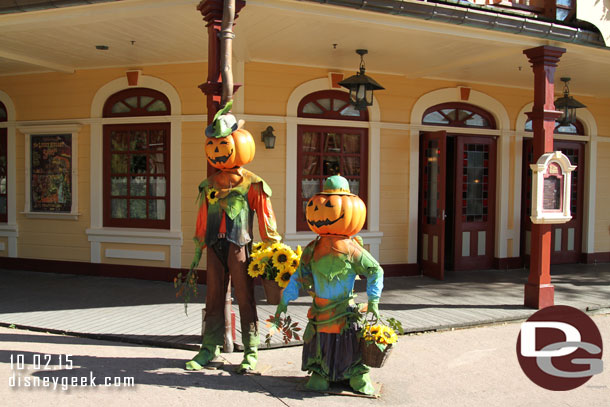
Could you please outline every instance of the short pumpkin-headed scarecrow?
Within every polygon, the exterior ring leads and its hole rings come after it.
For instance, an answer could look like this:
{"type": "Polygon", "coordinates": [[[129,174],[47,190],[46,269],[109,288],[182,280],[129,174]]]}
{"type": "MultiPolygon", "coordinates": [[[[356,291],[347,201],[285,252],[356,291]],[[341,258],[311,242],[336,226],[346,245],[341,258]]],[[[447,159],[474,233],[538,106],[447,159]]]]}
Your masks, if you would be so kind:
{"type": "Polygon", "coordinates": [[[354,283],[357,275],[364,275],[367,279],[368,311],[379,319],[378,304],[383,286],[383,270],[375,259],[352,236],[359,232],[364,224],[366,216],[366,204],[356,195],[350,193],[348,180],[336,174],[326,180],[323,191],[310,199],[306,208],[306,217],[309,228],[320,235],[304,249],[298,269],[292,276],[274,316],[276,321],[286,312],[288,303],[297,298],[301,287],[313,295],[313,303],[308,313],[309,322],[305,331],[302,359],[302,370],[312,373],[306,385],[311,390],[323,391],[329,389],[329,382],[348,380],[353,390],[367,394],[373,394],[374,390],[368,373],[370,369],[362,363],[359,341],[358,309],[354,302],[354,283]]]}
{"type": "Polygon", "coordinates": [[[200,206],[197,218],[195,235],[196,253],[190,269],[197,267],[203,248],[208,248],[208,259],[205,326],[200,352],[185,365],[188,370],[199,370],[219,355],[225,332],[224,304],[229,275],[235,287],[235,294],[239,307],[244,355],[238,371],[254,370],[257,361],[259,340],[258,321],[253,288],[253,281],[247,273],[251,245],[254,211],[258,218],[259,230],[262,240],[271,244],[282,240],[276,230],[276,223],[270,200],[271,190],[264,180],[242,167],[254,159],[255,143],[251,134],[241,128],[243,121],[237,122],[234,116],[228,113],[232,105],[230,101],[215,117],[213,123],[206,128],[205,150],[208,162],[219,171],[209,177],[199,185],[200,206]]]}

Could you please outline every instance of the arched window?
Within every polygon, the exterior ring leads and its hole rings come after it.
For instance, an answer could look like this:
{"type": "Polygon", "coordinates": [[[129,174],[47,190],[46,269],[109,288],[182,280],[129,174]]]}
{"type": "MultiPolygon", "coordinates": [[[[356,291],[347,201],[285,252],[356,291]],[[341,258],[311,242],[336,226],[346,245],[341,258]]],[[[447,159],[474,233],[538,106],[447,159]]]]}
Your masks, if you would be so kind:
{"type": "Polygon", "coordinates": [[[356,110],[353,106],[349,104],[349,95],[345,92],[329,90],[325,90],[312,93],[303,98],[298,107],[298,116],[301,117],[325,119],[353,120],[368,121],[368,110],[356,110]]]}
{"type": "MultiPolygon", "coordinates": [[[[308,201],[311,197],[322,190],[324,182],[329,176],[339,174],[348,180],[351,192],[360,196],[367,203],[368,153],[368,129],[363,127],[339,127],[326,125],[321,126],[313,125],[298,125],[297,189],[297,231],[309,231],[305,217],[305,208],[308,201]]],[[[368,121],[368,110],[355,110],[349,103],[348,93],[334,90],[326,90],[312,93],[302,99],[298,107],[298,117],[323,119],[368,121]]]]}
{"type": "MultiPolygon", "coordinates": [[[[5,126],[0,129],[0,222],[4,223],[7,222],[7,163],[8,159],[7,150],[7,130],[5,126]]],[[[5,105],[0,101],[0,122],[7,122],[7,111],[5,105]]]]}
{"type": "Polygon", "coordinates": [[[103,113],[103,117],[122,117],[145,116],[149,116],[170,115],[170,104],[168,98],[160,92],[151,89],[143,88],[136,88],[134,89],[127,89],[116,93],[108,98],[104,106],[103,113]]]}
{"type": "MultiPolygon", "coordinates": [[[[121,227],[169,229],[170,201],[169,197],[170,185],[170,123],[137,123],[132,124],[104,125],[104,226],[121,227]]],[[[121,91],[109,97],[104,106],[103,113],[104,117],[155,116],[170,114],[170,104],[168,98],[160,92],[144,88],[135,88],[121,91]]]]}
{"type": "Polygon", "coordinates": [[[475,106],[464,103],[444,103],[428,108],[424,113],[422,123],[424,124],[457,127],[496,129],[495,120],[491,114],[475,106]]]}
{"type": "MultiPolygon", "coordinates": [[[[565,125],[560,125],[560,123],[556,121],[555,129],[554,134],[582,135],[586,134],[584,133],[584,127],[581,122],[577,120],[576,122],[571,124],[565,125]]],[[[528,120],[525,125],[525,131],[532,131],[532,121],[528,120]]]]}

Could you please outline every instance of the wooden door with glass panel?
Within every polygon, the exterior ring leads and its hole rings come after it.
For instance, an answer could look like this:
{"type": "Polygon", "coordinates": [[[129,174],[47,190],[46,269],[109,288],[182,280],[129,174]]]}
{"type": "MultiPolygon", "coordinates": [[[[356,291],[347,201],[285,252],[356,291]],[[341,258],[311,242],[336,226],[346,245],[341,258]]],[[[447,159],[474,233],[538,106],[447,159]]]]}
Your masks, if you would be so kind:
{"type": "Polygon", "coordinates": [[[446,162],[446,131],[435,132],[422,134],[420,142],[420,220],[419,245],[419,263],[424,275],[439,279],[444,279],[445,228],[446,214],[445,202],[446,162]]]}
{"type": "Polygon", "coordinates": [[[452,240],[453,248],[453,270],[489,269],[493,267],[495,232],[494,216],[495,210],[495,188],[496,142],[494,137],[456,136],[456,142],[454,215],[454,235],[452,240]]]}
{"type": "Polygon", "coordinates": [[[339,174],[348,180],[351,192],[360,196],[363,201],[367,203],[367,184],[368,170],[367,166],[368,148],[368,130],[364,128],[353,128],[310,126],[298,126],[298,146],[297,167],[298,171],[297,182],[297,231],[308,231],[305,215],[307,202],[314,195],[322,190],[324,181],[330,176],[339,174]]]}

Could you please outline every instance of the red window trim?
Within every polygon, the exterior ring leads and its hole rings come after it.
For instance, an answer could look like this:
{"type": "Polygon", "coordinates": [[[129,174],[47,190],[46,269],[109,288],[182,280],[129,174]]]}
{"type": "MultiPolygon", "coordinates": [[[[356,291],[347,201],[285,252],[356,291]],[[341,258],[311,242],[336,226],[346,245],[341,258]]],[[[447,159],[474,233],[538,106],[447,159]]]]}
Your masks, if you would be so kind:
{"type": "MultiPolygon", "coordinates": [[[[6,156],[4,168],[4,172],[6,179],[7,185],[8,183],[8,165],[7,160],[8,162],[7,141],[7,128],[0,128],[0,150],[6,152],[6,156]]],[[[6,193],[0,195],[5,197],[6,201],[7,209],[6,213],[0,213],[0,223],[4,223],[8,222],[8,185],[6,186],[6,193]]]]}
{"type": "Polygon", "coordinates": [[[433,106],[426,109],[422,116],[422,124],[451,127],[457,127],[487,129],[496,129],[496,120],[489,112],[476,106],[467,103],[457,102],[447,102],[449,103],[444,103],[433,106]],[[426,123],[423,119],[430,113],[444,109],[456,109],[467,110],[480,115],[488,121],[489,126],[471,126],[456,121],[445,124],[433,123],[426,123]]]}
{"type": "Polygon", "coordinates": [[[171,106],[168,97],[161,92],[147,88],[132,88],[120,91],[110,96],[106,101],[103,108],[103,117],[128,117],[151,116],[161,116],[171,114],[171,106]],[[143,96],[151,97],[154,99],[143,108],[133,108],[125,103],[125,105],[131,109],[127,112],[117,113],[112,112],[112,107],[117,103],[131,97],[138,97],[138,99],[143,96]],[[160,100],[164,102],[167,108],[165,111],[152,112],[145,110],[145,107],[155,102],[156,100],[160,100]]]}
{"type": "Polygon", "coordinates": [[[339,111],[329,110],[325,109],[324,107],[317,103],[317,100],[327,98],[334,99],[338,99],[348,103],[349,105],[349,95],[348,93],[336,90],[323,90],[321,91],[314,92],[304,97],[300,102],[298,106],[297,113],[298,118],[299,117],[324,119],[328,119],[362,121],[369,121],[368,110],[361,110],[359,117],[351,116],[342,116],[339,111]],[[304,113],[303,109],[309,102],[313,102],[324,112],[319,114],[304,113]]]}
{"type": "MultiPolygon", "coordinates": [[[[566,133],[558,132],[557,129],[562,126],[558,126],[557,121],[554,130],[554,135],[576,136],[584,136],[585,134],[584,126],[580,120],[576,119],[577,120],[573,123],[572,123],[575,127],[577,131],[576,133],[566,133]]],[[[530,129],[525,129],[525,131],[532,132],[534,131],[530,129]]],[[[528,122],[531,122],[531,120],[526,120],[526,126],[528,122]]]]}
{"type": "MultiPolygon", "coordinates": [[[[319,155],[320,159],[325,153],[321,151],[313,154],[302,154],[304,132],[311,132],[326,133],[330,132],[337,133],[357,133],[361,135],[360,156],[361,165],[360,170],[360,176],[359,195],[365,204],[368,202],[368,159],[369,153],[368,128],[350,127],[318,126],[305,125],[299,125],[297,133],[297,146],[298,150],[297,163],[297,231],[311,231],[304,219],[302,191],[303,169],[305,155],[319,155]]],[[[306,176],[310,178],[320,179],[320,191],[322,190],[323,182],[329,176],[320,175],[318,176],[306,176]]],[[[326,155],[343,156],[343,153],[331,153],[326,155]]],[[[346,176],[347,179],[356,179],[356,176],[346,176]]],[[[366,229],[367,225],[366,222],[363,228],[366,229]]]]}
{"type": "MultiPolygon", "coordinates": [[[[7,128],[0,128],[0,140],[1,150],[5,152],[7,156],[5,160],[4,174],[5,174],[7,180],[6,193],[1,195],[6,196],[7,204],[7,212],[3,214],[0,214],[0,223],[4,223],[8,222],[8,162],[7,139],[7,128]]],[[[7,110],[4,104],[0,101],[0,108],[4,113],[4,118],[0,119],[0,122],[4,122],[8,120],[7,114],[7,110]]]]}
{"type": "MultiPolygon", "coordinates": [[[[105,227],[145,228],[164,229],[170,229],[170,180],[171,182],[170,148],[171,144],[170,123],[151,123],[149,124],[134,124],[112,125],[105,125],[103,131],[103,223],[105,227]],[[111,177],[111,139],[110,135],[113,130],[150,130],[153,129],[164,129],[166,136],[166,146],[164,154],[166,185],[165,207],[166,211],[164,220],[136,219],[115,219],[111,218],[111,184],[110,186],[111,177]]],[[[147,178],[147,184],[150,174],[146,174],[147,178]]],[[[152,197],[146,196],[147,201],[152,197]]],[[[158,196],[153,199],[160,199],[158,196]]]]}

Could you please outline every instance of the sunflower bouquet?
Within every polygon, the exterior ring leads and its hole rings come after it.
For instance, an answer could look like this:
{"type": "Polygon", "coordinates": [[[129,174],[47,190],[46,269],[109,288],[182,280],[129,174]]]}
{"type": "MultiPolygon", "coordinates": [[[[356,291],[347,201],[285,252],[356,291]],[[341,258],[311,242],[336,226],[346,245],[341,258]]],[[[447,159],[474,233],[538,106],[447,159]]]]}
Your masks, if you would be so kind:
{"type": "Polygon", "coordinates": [[[267,280],[275,281],[282,288],[286,287],[292,275],[298,268],[302,251],[300,245],[294,252],[291,247],[282,243],[277,243],[269,244],[262,242],[254,243],[250,257],[252,259],[248,268],[248,274],[253,278],[260,277],[267,280]]]}

